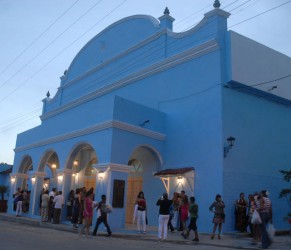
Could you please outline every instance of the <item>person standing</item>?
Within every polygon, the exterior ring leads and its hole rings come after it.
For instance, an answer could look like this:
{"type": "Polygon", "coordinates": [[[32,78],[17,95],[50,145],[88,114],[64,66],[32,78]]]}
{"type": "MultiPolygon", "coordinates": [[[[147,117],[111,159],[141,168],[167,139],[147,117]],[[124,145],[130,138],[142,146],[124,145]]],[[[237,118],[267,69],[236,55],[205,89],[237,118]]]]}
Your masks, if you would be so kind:
{"type": "Polygon", "coordinates": [[[137,207],[137,227],[138,233],[141,233],[141,222],[142,220],[143,228],[143,232],[145,235],[146,231],[146,201],[144,196],[144,192],[142,191],[139,192],[135,205],[136,203],[137,207]]]}
{"type": "Polygon", "coordinates": [[[168,194],[166,193],[164,193],[162,197],[157,201],[156,205],[159,206],[160,206],[159,213],[159,221],[158,236],[159,240],[166,240],[167,238],[168,227],[168,223],[170,215],[170,208],[172,204],[172,200],[168,200],[168,194]]]}
{"type": "Polygon", "coordinates": [[[73,204],[73,210],[71,223],[73,224],[73,229],[77,229],[78,228],[77,224],[78,224],[79,215],[80,211],[81,201],[80,189],[78,188],[77,187],[75,194],[73,204]]]}
{"type": "Polygon", "coordinates": [[[188,236],[186,236],[187,232],[187,229],[186,222],[188,218],[189,206],[189,202],[188,197],[185,193],[182,198],[182,203],[181,203],[179,208],[181,212],[181,219],[182,227],[182,231],[181,235],[185,238],[188,236]]]}
{"type": "Polygon", "coordinates": [[[214,215],[212,222],[214,223],[213,230],[213,232],[211,236],[211,239],[214,239],[215,233],[218,225],[218,239],[221,239],[221,235],[222,225],[225,221],[225,215],[224,211],[225,205],[221,198],[221,195],[217,194],[215,200],[208,209],[215,214],[214,215]],[[215,209],[213,212],[213,208],[215,209]]]}
{"type": "Polygon", "coordinates": [[[50,201],[49,195],[49,191],[47,190],[45,190],[41,197],[41,221],[43,222],[47,222],[48,220],[48,213],[49,199],[50,201]]]}
{"type": "Polygon", "coordinates": [[[72,218],[72,215],[73,205],[75,193],[74,190],[71,190],[68,196],[68,199],[66,203],[67,209],[67,220],[69,220],[69,222],[72,218]]]}
{"type": "Polygon", "coordinates": [[[107,212],[105,208],[106,208],[106,195],[103,194],[101,197],[101,201],[98,204],[97,209],[97,213],[99,209],[100,211],[100,215],[97,220],[96,223],[94,230],[92,235],[95,236],[97,235],[98,228],[101,223],[103,223],[105,226],[107,230],[107,237],[111,237],[112,235],[112,233],[107,221],[107,212]]]}
{"type": "Polygon", "coordinates": [[[268,192],[264,190],[265,191],[261,191],[261,197],[259,201],[259,206],[257,209],[260,215],[262,223],[259,225],[261,234],[262,246],[263,249],[267,249],[272,243],[270,238],[267,232],[267,227],[268,223],[272,223],[272,205],[271,201],[268,197],[268,192]]]}
{"type": "Polygon", "coordinates": [[[197,228],[198,209],[198,205],[195,202],[195,197],[190,197],[190,205],[189,209],[190,217],[190,223],[188,227],[187,234],[186,232],[186,236],[188,239],[191,230],[195,231],[194,232],[195,238],[191,241],[199,241],[198,233],[197,228]]]}
{"type": "Polygon", "coordinates": [[[179,203],[180,201],[178,192],[174,192],[172,200],[173,206],[173,216],[172,221],[171,221],[174,228],[174,229],[178,229],[177,226],[178,228],[179,216],[179,203]]]}
{"type": "Polygon", "coordinates": [[[246,232],[247,224],[247,208],[248,204],[244,194],[243,191],[241,194],[240,192],[240,197],[235,203],[235,229],[241,232],[246,232]]]}
{"type": "Polygon", "coordinates": [[[91,224],[92,224],[93,210],[93,195],[94,195],[92,191],[88,191],[85,198],[84,202],[83,219],[84,217],[85,224],[81,230],[80,231],[80,236],[84,231],[85,228],[86,230],[86,237],[90,236],[89,235],[89,232],[91,224]]]}
{"type": "Polygon", "coordinates": [[[54,208],[53,224],[59,224],[60,222],[61,210],[64,206],[64,198],[62,194],[62,191],[59,191],[57,196],[54,198],[53,202],[55,203],[54,208]]]}
{"type": "Polygon", "coordinates": [[[17,197],[17,199],[16,206],[17,204],[16,211],[16,217],[21,217],[22,213],[23,197],[23,191],[22,189],[17,197]]]}

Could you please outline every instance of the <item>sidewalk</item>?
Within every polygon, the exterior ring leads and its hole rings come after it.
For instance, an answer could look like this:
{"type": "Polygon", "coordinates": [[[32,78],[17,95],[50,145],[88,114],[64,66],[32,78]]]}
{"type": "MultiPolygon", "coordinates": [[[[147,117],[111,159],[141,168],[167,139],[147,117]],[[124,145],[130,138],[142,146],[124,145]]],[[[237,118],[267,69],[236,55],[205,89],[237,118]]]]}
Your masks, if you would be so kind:
{"type": "MultiPolygon", "coordinates": [[[[180,232],[175,232],[173,233],[169,232],[168,237],[166,241],[169,243],[177,244],[196,245],[213,246],[232,249],[258,249],[258,246],[254,245],[251,245],[251,238],[244,234],[235,233],[231,234],[224,234],[221,240],[216,239],[212,240],[210,239],[210,235],[205,233],[200,233],[199,236],[200,242],[193,242],[193,231],[189,239],[185,239],[181,236],[180,232]]],[[[70,232],[77,233],[77,230],[73,230],[71,222],[67,222],[60,224],[44,223],[40,222],[39,218],[17,217],[13,215],[0,213],[0,220],[8,221],[30,225],[35,227],[39,227],[52,229],[70,232]]],[[[136,225],[131,225],[127,224],[126,228],[118,229],[112,229],[114,238],[121,238],[131,240],[158,241],[157,232],[157,227],[149,226],[147,228],[147,234],[137,234],[136,225]]],[[[284,235],[282,236],[275,236],[274,241],[270,249],[291,249],[291,235],[284,235]]],[[[104,232],[99,234],[106,234],[104,230],[104,232]]]]}

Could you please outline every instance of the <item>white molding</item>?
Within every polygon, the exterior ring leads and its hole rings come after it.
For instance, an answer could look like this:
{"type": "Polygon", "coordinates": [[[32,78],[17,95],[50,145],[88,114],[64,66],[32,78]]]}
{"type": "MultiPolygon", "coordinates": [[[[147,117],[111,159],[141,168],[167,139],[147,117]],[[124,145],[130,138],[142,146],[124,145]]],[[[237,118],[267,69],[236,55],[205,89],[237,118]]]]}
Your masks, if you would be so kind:
{"type": "Polygon", "coordinates": [[[112,129],[114,128],[141,135],[157,140],[164,141],[167,135],[147,129],[137,126],[126,123],[120,121],[112,120],[113,121],[108,121],[101,123],[82,129],[57,136],[52,137],[47,139],[38,141],[27,145],[18,147],[13,150],[16,152],[20,152],[26,150],[51,144],[63,141],[93,133],[107,129],[111,128],[112,129]]]}
{"type": "Polygon", "coordinates": [[[99,171],[100,171],[104,172],[108,170],[110,171],[123,172],[129,173],[135,168],[132,166],[121,164],[114,163],[108,162],[110,163],[106,163],[94,164],[93,167],[99,171]]]}
{"type": "Polygon", "coordinates": [[[29,175],[28,174],[20,173],[11,173],[10,176],[12,178],[17,178],[18,179],[19,178],[24,179],[28,179],[29,177],[29,175]]]}
{"type": "Polygon", "coordinates": [[[128,76],[120,80],[110,84],[102,87],[78,99],[75,99],[59,108],[48,112],[40,116],[40,120],[45,120],[82,104],[88,102],[108,93],[120,88],[124,87],[135,82],[151,76],[160,72],[164,71],[177,65],[182,64],[192,59],[197,58],[214,51],[218,49],[219,47],[218,43],[214,40],[209,41],[204,43],[174,56],[167,58],[161,62],[152,65],[146,68],[128,76]]]}
{"type": "Polygon", "coordinates": [[[32,177],[39,177],[43,178],[47,175],[46,174],[45,172],[35,171],[29,171],[29,175],[30,179],[32,177]]]}

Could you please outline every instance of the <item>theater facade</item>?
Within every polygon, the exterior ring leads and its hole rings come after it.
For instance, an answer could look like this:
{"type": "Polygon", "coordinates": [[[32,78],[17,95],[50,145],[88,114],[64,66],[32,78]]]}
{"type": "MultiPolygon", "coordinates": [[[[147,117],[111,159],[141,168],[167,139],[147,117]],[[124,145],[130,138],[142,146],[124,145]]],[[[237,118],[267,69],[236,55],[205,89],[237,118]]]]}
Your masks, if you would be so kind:
{"type": "MultiPolygon", "coordinates": [[[[143,189],[148,205],[147,214],[149,225],[158,225],[158,208],[155,201],[166,191],[170,197],[176,191],[185,190],[187,195],[196,197],[199,208],[198,228],[202,232],[210,232],[212,228],[212,216],[208,208],[217,194],[221,194],[226,206],[226,220],[224,231],[234,231],[234,203],[240,192],[251,193],[265,189],[269,190],[275,211],[274,222],[276,228],[288,228],[287,223],[282,218],[288,211],[288,205],[277,196],[285,185],[278,170],[290,169],[291,159],[290,149],[291,133],[291,99],[267,91],[268,85],[253,86],[257,83],[287,75],[291,65],[291,58],[227,29],[227,20],[231,14],[219,8],[215,0],[214,8],[205,14],[200,23],[185,32],[177,33],[173,31],[174,19],[167,8],[160,18],[144,15],[135,15],[117,21],[92,38],[78,53],[61,78],[60,85],[55,96],[44,98],[40,125],[17,135],[10,190],[27,187],[31,190],[29,211],[26,216],[39,217],[40,190],[56,187],[67,197],[71,189],[81,187],[94,188],[96,201],[103,193],[114,209],[108,218],[112,228],[121,228],[132,221],[134,203],[138,192],[143,189]]],[[[13,214],[13,200],[12,195],[9,199],[9,213],[13,214]]],[[[66,212],[63,208],[63,219],[66,212]]]]}

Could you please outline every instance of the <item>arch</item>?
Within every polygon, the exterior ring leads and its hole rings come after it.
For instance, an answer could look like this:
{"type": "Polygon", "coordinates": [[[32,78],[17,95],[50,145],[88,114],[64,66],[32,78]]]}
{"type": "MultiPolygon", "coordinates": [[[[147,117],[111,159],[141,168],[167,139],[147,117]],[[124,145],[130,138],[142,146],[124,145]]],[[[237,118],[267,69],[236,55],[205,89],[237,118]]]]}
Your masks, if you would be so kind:
{"type": "Polygon", "coordinates": [[[19,168],[19,173],[27,173],[29,171],[33,170],[33,163],[32,159],[30,155],[24,155],[22,158],[19,168]]]}
{"type": "Polygon", "coordinates": [[[69,153],[66,160],[65,169],[73,170],[74,178],[73,186],[76,188],[77,187],[95,188],[96,182],[96,170],[91,166],[98,163],[98,158],[95,150],[92,145],[87,142],[78,142],[72,149],[69,153]]]}
{"type": "Polygon", "coordinates": [[[81,150],[85,150],[88,149],[94,151],[95,156],[96,160],[97,161],[93,163],[97,163],[98,162],[98,158],[95,150],[91,144],[87,142],[79,142],[73,146],[67,157],[67,159],[65,165],[65,169],[74,169],[74,167],[77,167],[78,163],[79,161],[80,163],[80,155],[79,155],[81,150]]]}
{"type": "Polygon", "coordinates": [[[46,165],[48,167],[54,172],[55,169],[60,167],[59,159],[58,155],[54,149],[49,149],[47,150],[46,150],[41,158],[41,159],[38,165],[38,171],[42,172],[46,171],[45,170],[46,165]]]}
{"type": "MultiPolygon", "coordinates": [[[[152,146],[148,144],[142,144],[138,146],[132,151],[131,157],[132,156],[133,156],[135,152],[139,150],[140,149],[145,149],[149,151],[155,159],[158,164],[159,170],[163,164],[163,159],[159,151],[152,146]]],[[[134,162],[139,159],[130,158],[128,162],[128,166],[129,165],[130,165],[129,163],[134,163],[134,162]]]]}

